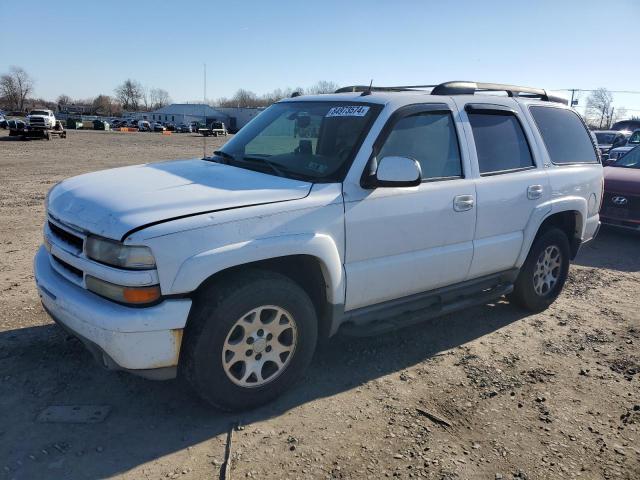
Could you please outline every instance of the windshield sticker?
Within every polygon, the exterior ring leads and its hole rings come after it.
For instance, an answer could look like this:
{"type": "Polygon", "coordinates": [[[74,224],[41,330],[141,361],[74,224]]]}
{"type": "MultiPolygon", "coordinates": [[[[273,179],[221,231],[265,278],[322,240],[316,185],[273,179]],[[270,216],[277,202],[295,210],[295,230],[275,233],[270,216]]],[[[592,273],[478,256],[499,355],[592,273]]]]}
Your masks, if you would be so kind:
{"type": "Polygon", "coordinates": [[[350,116],[357,117],[362,117],[366,115],[370,107],[366,106],[342,106],[340,107],[332,107],[325,116],[328,117],[346,117],[350,116]]]}

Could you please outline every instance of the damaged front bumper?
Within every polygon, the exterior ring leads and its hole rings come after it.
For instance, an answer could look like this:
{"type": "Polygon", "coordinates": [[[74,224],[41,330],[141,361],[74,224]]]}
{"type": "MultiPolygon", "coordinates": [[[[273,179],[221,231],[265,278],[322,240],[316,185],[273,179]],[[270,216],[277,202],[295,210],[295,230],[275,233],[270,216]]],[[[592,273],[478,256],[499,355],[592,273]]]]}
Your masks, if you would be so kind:
{"type": "Polygon", "coordinates": [[[67,280],[54,270],[47,250],[41,246],[34,260],[34,270],[36,283],[43,306],[56,323],[81,340],[102,366],[110,369],[123,370],[149,378],[166,379],[175,377],[178,363],[183,331],[192,303],[190,299],[172,299],[153,306],[142,308],[127,307],[102,298],[67,280]]]}

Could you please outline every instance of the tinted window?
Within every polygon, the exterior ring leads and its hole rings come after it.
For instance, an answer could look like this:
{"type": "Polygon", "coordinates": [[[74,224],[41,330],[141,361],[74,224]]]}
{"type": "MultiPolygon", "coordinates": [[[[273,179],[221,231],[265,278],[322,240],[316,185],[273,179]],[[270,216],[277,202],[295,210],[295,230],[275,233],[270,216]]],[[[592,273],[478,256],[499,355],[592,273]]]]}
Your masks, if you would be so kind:
{"type": "Polygon", "coordinates": [[[598,161],[594,147],[588,132],[579,117],[570,110],[548,107],[531,106],[530,109],[546,146],[551,161],[556,164],[583,163],[594,163],[598,161]]]}
{"type": "Polygon", "coordinates": [[[378,160],[388,156],[401,156],[415,159],[421,164],[422,179],[429,179],[447,177],[458,177],[462,175],[459,149],[453,119],[449,113],[435,112],[425,112],[420,114],[410,116],[400,119],[393,127],[378,155],[378,160]]]}
{"type": "Polygon", "coordinates": [[[534,165],[530,150],[522,128],[515,115],[508,113],[500,113],[496,112],[489,113],[469,113],[469,119],[472,127],[478,158],[480,173],[484,174],[526,168],[534,165]]]}
{"type": "Polygon", "coordinates": [[[631,144],[639,144],[640,142],[640,130],[637,130],[633,132],[633,133],[629,138],[628,143],[631,144]]]}

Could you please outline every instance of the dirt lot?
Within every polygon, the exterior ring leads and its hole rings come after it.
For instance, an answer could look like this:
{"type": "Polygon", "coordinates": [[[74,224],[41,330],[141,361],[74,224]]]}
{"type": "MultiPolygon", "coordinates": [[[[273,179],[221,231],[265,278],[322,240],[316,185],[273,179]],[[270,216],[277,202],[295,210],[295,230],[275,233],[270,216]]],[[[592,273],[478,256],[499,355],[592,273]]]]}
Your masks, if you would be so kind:
{"type": "MultiPolygon", "coordinates": [[[[0,135],[0,479],[41,479],[120,478],[133,479],[206,479],[219,477],[230,425],[240,423],[232,442],[231,478],[325,478],[329,479],[384,478],[482,479],[640,478],[640,300],[640,236],[604,229],[596,241],[582,250],[561,298],[545,314],[529,315],[503,301],[428,322],[417,328],[370,339],[339,337],[319,351],[306,378],[277,402],[251,413],[230,416],[207,408],[179,381],[151,382],[125,374],[102,371],[78,342],[53,325],[41,308],[33,282],[31,260],[40,242],[44,195],[55,182],[79,173],[116,166],[201,155],[202,139],[196,136],[71,131],[67,140],[19,142],[0,135]],[[39,423],[36,416],[49,405],[108,405],[112,410],[103,422],[90,424],[39,423]]],[[[208,152],[222,140],[208,139],[208,152]]]]}

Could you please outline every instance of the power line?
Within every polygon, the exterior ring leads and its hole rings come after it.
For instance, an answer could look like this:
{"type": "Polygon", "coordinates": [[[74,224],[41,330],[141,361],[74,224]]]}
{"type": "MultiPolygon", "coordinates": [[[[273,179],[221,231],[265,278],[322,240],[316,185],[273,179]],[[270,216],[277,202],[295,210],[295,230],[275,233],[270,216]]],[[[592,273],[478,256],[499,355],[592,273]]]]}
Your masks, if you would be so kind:
{"type": "MultiPolygon", "coordinates": [[[[593,92],[598,90],[596,89],[550,89],[548,90],[557,91],[579,92],[593,92]]],[[[632,94],[640,94],[640,91],[636,91],[614,90],[609,90],[607,91],[611,93],[632,94]]]]}

